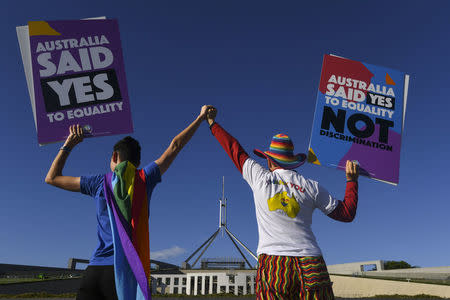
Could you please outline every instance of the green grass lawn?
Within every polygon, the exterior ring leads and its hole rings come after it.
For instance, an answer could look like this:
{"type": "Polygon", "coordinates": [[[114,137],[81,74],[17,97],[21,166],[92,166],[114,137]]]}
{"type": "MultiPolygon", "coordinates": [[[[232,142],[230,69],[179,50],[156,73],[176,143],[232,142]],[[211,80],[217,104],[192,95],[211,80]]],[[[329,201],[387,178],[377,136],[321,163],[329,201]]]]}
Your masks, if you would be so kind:
{"type": "Polygon", "coordinates": [[[4,295],[0,294],[0,298],[11,298],[15,299],[32,298],[74,298],[76,297],[76,293],[72,293],[60,294],[56,295],[54,294],[50,294],[43,292],[41,293],[27,293],[16,295],[4,295]]]}
{"type": "Polygon", "coordinates": [[[80,277],[64,278],[53,278],[49,277],[51,278],[43,278],[45,279],[37,278],[0,278],[0,285],[3,284],[19,283],[32,282],[42,281],[53,280],[61,280],[78,278],[80,277]]]}
{"type": "MultiPolygon", "coordinates": [[[[4,295],[0,294],[0,298],[13,298],[17,299],[24,298],[67,298],[71,299],[76,297],[75,293],[58,294],[58,295],[53,294],[49,294],[44,292],[45,293],[28,293],[17,295],[4,295]]],[[[362,298],[365,299],[371,299],[376,300],[380,298],[385,299],[399,300],[397,299],[423,300],[427,299],[431,300],[444,299],[442,298],[426,295],[409,296],[395,295],[389,295],[383,296],[379,296],[362,298]]],[[[219,300],[223,297],[230,297],[230,295],[220,295],[198,296],[197,297],[182,295],[165,295],[168,297],[185,297],[188,299],[192,299],[197,298],[201,299],[206,297],[210,299],[211,298],[216,298],[219,300]]],[[[256,297],[253,295],[251,296],[236,296],[232,298],[254,299],[256,297]]],[[[167,297],[158,295],[152,295],[152,298],[159,299],[163,299],[167,297]]],[[[348,300],[350,299],[344,298],[335,298],[338,300],[348,300]]]]}
{"type": "Polygon", "coordinates": [[[44,279],[32,278],[0,278],[0,284],[20,283],[27,282],[41,281],[44,279]]]}

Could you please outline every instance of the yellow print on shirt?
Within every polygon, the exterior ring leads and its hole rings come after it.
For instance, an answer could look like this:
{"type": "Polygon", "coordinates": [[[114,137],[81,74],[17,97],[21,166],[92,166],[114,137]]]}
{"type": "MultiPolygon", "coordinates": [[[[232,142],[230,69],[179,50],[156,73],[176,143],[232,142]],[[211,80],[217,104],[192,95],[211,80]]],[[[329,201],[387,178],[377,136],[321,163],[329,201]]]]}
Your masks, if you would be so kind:
{"type": "Polygon", "coordinates": [[[295,218],[300,210],[300,207],[294,196],[288,196],[288,192],[284,191],[285,192],[278,193],[276,194],[271,198],[267,200],[268,202],[269,210],[272,211],[278,210],[278,209],[283,211],[291,218],[295,218]]]}

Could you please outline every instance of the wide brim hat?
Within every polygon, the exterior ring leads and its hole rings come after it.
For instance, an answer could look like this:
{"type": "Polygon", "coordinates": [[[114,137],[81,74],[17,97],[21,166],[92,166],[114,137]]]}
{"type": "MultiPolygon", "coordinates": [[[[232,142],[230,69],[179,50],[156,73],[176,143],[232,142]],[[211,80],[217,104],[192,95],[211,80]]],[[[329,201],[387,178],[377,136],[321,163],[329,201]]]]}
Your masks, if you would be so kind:
{"type": "Polygon", "coordinates": [[[254,149],[254,154],[262,158],[269,159],[275,163],[275,164],[284,169],[294,169],[304,164],[306,160],[306,154],[300,153],[295,155],[293,154],[294,148],[292,141],[288,135],[282,134],[278,134],[273,137],[268,151],[262,151],[258,149],[254,149]]]}

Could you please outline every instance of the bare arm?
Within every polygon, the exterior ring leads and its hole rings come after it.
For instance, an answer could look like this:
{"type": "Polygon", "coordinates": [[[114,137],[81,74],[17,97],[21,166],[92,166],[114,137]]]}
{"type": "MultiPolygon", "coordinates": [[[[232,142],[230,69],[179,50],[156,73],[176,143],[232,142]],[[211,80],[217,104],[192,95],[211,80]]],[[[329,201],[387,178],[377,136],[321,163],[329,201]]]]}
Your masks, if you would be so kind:
{"type": "Polygon", "coordinates": [[[63,169],[68,156],[69,156],[71,150],[79,143],[83,140],[83,133],[82,128],[78,125],[70,126],[70,133],[63,146],[59,151],[52,164],[49,170],[45,179],[45,182],[56,187],[70,191],[79,192],[80,190],[80,177],[64,176],[62,174],[63,169]]]}
{"type": "Polygon", "coordinates": [[[183,147],[187,144],[194,134],[200,125],[202,121],[206,119],[206,113],[208,109],[213,107],[209,105],[204,105],[201,109],[199,116],[186,128],[177,135],[171,142],[169,146],[161,156],[155,162],[159,167],[161,175],[165,173],[183,147]]]}

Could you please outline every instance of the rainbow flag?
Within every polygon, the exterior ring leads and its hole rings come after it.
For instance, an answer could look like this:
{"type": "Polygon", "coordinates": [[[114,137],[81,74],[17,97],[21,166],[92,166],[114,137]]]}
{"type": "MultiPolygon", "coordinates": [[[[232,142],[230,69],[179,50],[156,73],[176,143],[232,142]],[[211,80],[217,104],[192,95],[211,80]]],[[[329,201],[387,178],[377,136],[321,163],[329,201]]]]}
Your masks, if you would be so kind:
{"type": "Polygon", "coordinates": [[[104,186],[105,197],[107,202],[113,237],[114,254],[115,279],[117,294],[119,300],[147,300],[151,299],[150,286],[149,288],[150,268],[149,233],[148,220],[148,205],[146,189],[145,174],[143,170],[137,170],[132,163],[125,161],[117,165],[114,171],[105,175],[104,186]]]}

